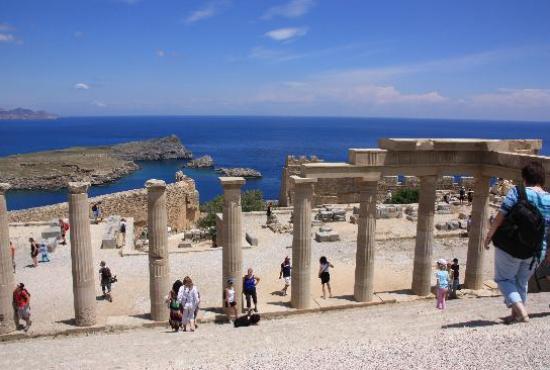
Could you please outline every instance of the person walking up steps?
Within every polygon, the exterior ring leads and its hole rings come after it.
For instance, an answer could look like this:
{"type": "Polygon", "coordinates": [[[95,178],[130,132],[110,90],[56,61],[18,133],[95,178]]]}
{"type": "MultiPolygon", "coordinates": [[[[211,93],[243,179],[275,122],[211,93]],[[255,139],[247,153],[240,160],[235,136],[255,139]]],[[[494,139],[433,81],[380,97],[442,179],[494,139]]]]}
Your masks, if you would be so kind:
{"type": "Polygon", "coordinates": [[[330,283],[330,268],[334,268],[334,266],[329,262],[325,256],[322,256],[320,259],[319,278],[321,279],[323,297],[321,298],[326,299],[325,284],[328,289],[329,297],[332,298],[332,295],[330,283]]]}
{"type": "Polygon", "coordinates": [[[258,313],[257,304],[257,292],[256,287],[260,280],[260,277],[255,276],[252,268],[248,268],[247,274],[243,278],[243,293],[246,297],[247,309],[249,312],[251,309],[251,297],[254,304],[254,311],[258,313]]]}
{"type": "Polygon", "coordinates": [[[437,290],[437,301],[436,308],[440,309],[442,310],[446,308],[446,298],[448,290],[449,284],[449,274],[447,270],[447,262],[443,259],[439,259],[437,262],[438,271],[435,273],[437,282],[436,284],[437,290]]]}
{"type": "Polygon", "coordinates": [[[495,280],[504,297],[504,301],[507,307],[511,309],[511,316],[504,318],[504,323],[527,322],[529,318],[526,308],[528,282],[535,270],[535,262],[539,261],[546,255],[546,262],[550,262],[550,255],[547,251],[546,237],[548,234],[550,222],[550,194],[543,190],[545,182],[545,169],[539,162],[531,162],[521,170],[523,185],[512,188],[506,196],[485,240],[485,248],[489,249],[489,245],[492,240],[495,247],[495,280]]]}
{"type": "Polygon", "coordinates": [[[285,285],[281,291],[282,295],[285,296],[287,295],[287,290],[291,283],[291,266],[290,259],[287,255],[281,265],[279,279],[284,278],[285,285]]]}

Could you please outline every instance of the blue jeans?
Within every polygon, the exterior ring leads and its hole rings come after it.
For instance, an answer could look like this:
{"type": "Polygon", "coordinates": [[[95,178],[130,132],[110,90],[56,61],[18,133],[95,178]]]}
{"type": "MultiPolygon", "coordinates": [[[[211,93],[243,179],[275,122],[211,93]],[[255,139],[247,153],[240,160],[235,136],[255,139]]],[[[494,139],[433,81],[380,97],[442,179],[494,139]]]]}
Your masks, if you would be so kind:
{"type": "Polygon", "coordinates": [[[535,270],[534,266],[530,269],[532,258],[524,259],[516,258],[498,248],[495,248],[495,280],[504,297],[505,303],[509,307],[516,303],[521,302],[526,303],[527,299],[528,282],[535,270]]]}

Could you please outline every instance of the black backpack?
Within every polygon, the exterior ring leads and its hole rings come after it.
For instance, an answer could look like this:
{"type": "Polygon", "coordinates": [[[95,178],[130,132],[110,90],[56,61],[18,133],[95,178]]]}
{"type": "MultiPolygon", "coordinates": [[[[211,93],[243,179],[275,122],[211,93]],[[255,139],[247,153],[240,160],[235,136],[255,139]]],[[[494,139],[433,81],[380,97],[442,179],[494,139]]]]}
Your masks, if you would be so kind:
{"type": "Polygon", "coordinates": [[[495,246],[516,258],[525,259],[533,257],[533,262],[539,259],[542,249],[542,245],[545,235],[545,219],[537,207],[529,202],[527,198],[526,191],[524,186],[517,186],[518,200],[508,213],[500,227],[496,231],[492,239],[495,246]]]}

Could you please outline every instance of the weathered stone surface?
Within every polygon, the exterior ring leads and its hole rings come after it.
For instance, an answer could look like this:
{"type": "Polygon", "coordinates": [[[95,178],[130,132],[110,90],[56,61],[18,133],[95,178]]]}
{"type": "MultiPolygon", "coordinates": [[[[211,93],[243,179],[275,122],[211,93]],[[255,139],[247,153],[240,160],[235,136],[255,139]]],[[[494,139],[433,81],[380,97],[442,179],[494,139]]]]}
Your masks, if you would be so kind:
{"type": "Polygon", "coordinates": [[[245,234],[245,238],[248,243],[252,246],[258,246],[258,238],[253,236],[247,232],[245,234]]]}
{"type": "Polygon", "coordinates": [[[323,226],[318,229],[320,230],[315,233],[315,240],[318,242],[332,242],[339,241],[340,239],[339,234],[331,228],[327,226],[323,226]]]}

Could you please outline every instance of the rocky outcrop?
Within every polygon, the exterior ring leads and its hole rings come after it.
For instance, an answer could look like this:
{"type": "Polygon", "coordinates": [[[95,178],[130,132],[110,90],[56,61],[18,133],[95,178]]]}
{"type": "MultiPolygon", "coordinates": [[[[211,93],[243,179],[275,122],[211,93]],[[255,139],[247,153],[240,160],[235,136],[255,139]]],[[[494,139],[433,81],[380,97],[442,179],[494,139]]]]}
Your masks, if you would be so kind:
{"type": "Polygon", "coordinates": [[[208,155],[206,155],[190,161],[186,163],[185,167],[190,168],[211,168],[214,166],[214,162],[212,157],[208,155]]]}
{"type": "Polygon", "coordinates": [[[8,110],[0,109],[0,120],[30,120],[57,119],[59,116],[43,111],[34,111],[29,109],[19,108],[8,110]]]}
{"type": "Polygon", "coordinates": [[[134,161],[141,160],[151,160],[189,158],[192,154],[185,149],[176,136],[167,137],[138,142],[133,142],[106,147],[73,148],[11,156],[0,158],[0,182],[6,182],[11,184],[13,189],[39,189],[56,190],[66,187],[68,182],[78,182],[82,181],[91,182],[94,186],[118,180],[140,168],[134,161]]]}
{"type": "Polygon", "coordinates": [[[223,176],[230,177],[258,178],[262,178],[262,174],[258,171],[250,168],[220,168],[215,170],[223,176]]]}
{"type": "Polygon", "coordinates": [[[183,159],[192,159],[192,153],[183,146],[179,138],[175,134],[167,137],[158,138],[142,141],[137,141],[114,145],[111,148],[114,155],[122,159],[134,161],[147,160],[183,159]]]}

